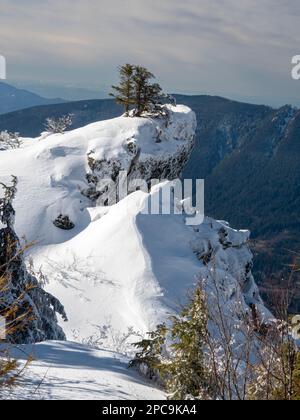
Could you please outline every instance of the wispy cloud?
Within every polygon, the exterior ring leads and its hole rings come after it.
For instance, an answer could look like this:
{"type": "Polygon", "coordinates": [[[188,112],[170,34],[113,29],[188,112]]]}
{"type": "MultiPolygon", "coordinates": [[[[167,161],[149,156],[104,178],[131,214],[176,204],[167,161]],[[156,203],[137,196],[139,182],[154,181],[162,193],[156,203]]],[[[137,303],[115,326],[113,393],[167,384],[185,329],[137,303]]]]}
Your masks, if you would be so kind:
{"type": "Polygon", "coordinates": [[[34,79],[65,83],[80,83],[86,86],[113,82],[115,66],[126,61],[143,63],[153,70],[168,89],[192,92],[203,92],[230,95],[235,93],[244,96],[259,95],[269,97],[273,95],[284,98],[295,96],[300,93],[300,86],[290,79],[290,60],[292,55],[299,53],[300,25],[300,4],[298,0],[184,0],[87,0],[0,0],[0,53],[6,55],[9,65],[9,73],[13,79],[34,79]]]}

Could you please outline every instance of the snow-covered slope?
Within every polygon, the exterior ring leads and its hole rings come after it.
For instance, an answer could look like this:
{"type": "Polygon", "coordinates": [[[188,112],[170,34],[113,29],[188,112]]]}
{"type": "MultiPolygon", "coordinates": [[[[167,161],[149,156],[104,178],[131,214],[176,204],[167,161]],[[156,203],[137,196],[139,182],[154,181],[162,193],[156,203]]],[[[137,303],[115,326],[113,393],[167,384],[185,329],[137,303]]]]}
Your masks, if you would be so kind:
{"type": "Polygon", "coordinates": [[[0,399],[45,400],[137,400],[162,400],[166,398],[164,393],[132,369],[128,369],[126,360],[122,359],[118,353],[94,349],[72,342],[47,342],[34,345],[21,346],[14,350],[12,355],[19,360],[20,365],[23,366],[28,356],[32,356],[34,360],[21,378],[19,386],[11,390],[0,392],[0,399]]]}
{"type": "MultiPolygon", "coordinates": [[[[201,279],[206,279],[209,285],[211,270],[215,266],[218,285],[222,286],[224,306],[232,307],[241,301],[243,308],[247,309],[249,303],[254,303],[265,312],[250,270],[252,257],[247,244],[249,233],[244,231],[238,232],[231,229],[225,224],[206,218],[204,223],[196,228],[186,226],[184,216],[172,215],[142,215],[141,211],[148,199],[148,195],[137,191],[112,208],[104,216],[101,210],[98,218],[94,209],[93,213],[95,218],[86,229],[74,238],[65,243],[36,249],[33,256],[37,265],[42,267],[50,281],[46,289],[63,301],[70,320],[64,327],[68,337],[88,341],[102,337],[101,343],[110,348],[114,348],[122,336],[131,328],[138,333],[144,334],[179,308],[180,304],[184,302],[190,289],[201,279]]],[[[151,194],[157,194],[158,187],[151,194]]]]}
{"type": "Polygon", "coordinates": [[[269,316],[260,299],[259,294],[251,273],[252,256],[248,247],[249,232],[233,230],[225,223],[206,218],[201,226],[186,226],[184,215],[144,215],[143,210],[149,199],[159,193],[159,186],[155,187],[150,194],[140,191],[135,192],[112,207],[91,207],[94,202],[87,197],[86,191],[96,186],[100,178],[114,178],[121,170],[125,170],[129,177],[140,177],[148,182],[151,178],[172,179],[180,174],[193,146],[196,124],[194,112],[184,106],[170,108],[169,122],[138,118],[119,118],[94,124],[65,134],[26,140],[22,149],[0,153],[0,179],[6,179],[10,173],[19,177],[18,197],[15,204],[17,215],[16,224],[17,234],[39,242],[30,250],[36,268],[41,268],[48,278],[47,290],[59,299],[65,307],[69,322],[62,325],[68,339],[128,354],[133,351],[131,344],[176,311],[185,300],[189,291],[200,280],[205,280],[209,292],[213,278],[220,290],[224,313],[238,306],[244,312],[249,311],[249,304],[255,304],[262,316],[269,316]],[[59,214],[68,215],[76,227],[69,231],[60,230],[51,223],[59,214]]]}
{"type": "Polygon", "coordinates": [[[170,107],[170,117],[167,126],[164,120],[122,117],[100,122],[60,135],[42,136],[36,139],[24,139],[21,149],[0,152],[0,181],[9,181],[11,173],[19,178],[17,199],[14,204],[17,212],[16,231],[21,238],[24,234],[29,241],[36,241],[40,244],[54,244],[65,241],[75,236],[90,224],[91,219],[87,208],[93,205],[83,194],[96,188],[95,177],[114,178],[123,170],[135,177],[146,179],[156,178],[163,179],[172,179],[179,175],[193,148],[196,123],[195,114],[186,106],[170,107]],[[75,225],[74,229],[68,232],[57,229],[52,222],[61,214],[67,214],[75,225]],[[91,168],[91,158],[96,165],[94,172],[91,168]],[[99,174],[99,164],[102,168],[99,174]]]}

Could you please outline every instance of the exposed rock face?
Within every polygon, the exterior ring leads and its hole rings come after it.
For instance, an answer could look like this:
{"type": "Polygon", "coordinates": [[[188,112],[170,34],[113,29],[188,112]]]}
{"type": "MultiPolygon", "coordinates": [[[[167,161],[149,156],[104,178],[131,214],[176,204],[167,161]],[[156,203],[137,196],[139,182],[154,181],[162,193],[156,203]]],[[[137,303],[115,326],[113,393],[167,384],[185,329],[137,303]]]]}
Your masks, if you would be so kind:
{"type": "Polygon", "coordinates": [[[195,142],[196,118],[194,113],[188,108],[181,106],[177,107],[169,106],[169,111],[167,117],[163,118],[149,119],[134,119],[140,123],[133,125],[135,129],[130,138],[124,138],[122,152],[115,156],[109,157],[104,155],[96,149],[91,151],[88,155],[88,163],[90,171],[87,175],[87,180],[90,188],[83,190],[83,194],[94,201],[100,198],[103,194],[107,192],[107,185],[111,180],[118,186],[120,173],[126,174],[128,182],[139,180],[144,180],[149,186],[151,180],[172,180],[179,178],[185,165],[188,161],[195,142]],[[103,182],[105,179],[107,183],[103,182]]]}
{"type": "MultiPolygon", "coordinates": [[[[56,313],[60,314],[66,322],[67,318],[63,307],[59,301],[55,297],[43,290],[37,279],[27,271],[23,262],[18,239],[12,229],[5,228],[0,230],[0,266],[4,266],[8,258],[6,251],[9,245],[12,260],[7,267],[6,274],[8,281],[7,287],[1,294],[0,312],[6,311],[9,306],[16,306],[16,311],[6,321],[16,327],[7,337],[8,341],[18,344],[24,344],[44,341],[47,340],[65,340],[65,335],[62,329],[58,327],[56,313]],[[16,320],[20,317],[20,321],[16,320]]],[[[4,270],[0,268],[0,277],[4,275],[4,270]]]]}
{"type": "MultiPolygon", "coordinates": [[[[268,324],[273,317],[264,305],[251,271],[253,256],[249,247],[250,232],[245,230],[234,230],[225,222],[205,217],[203,223],[194,227],[186,225],[185,216],[172,215],[162,216],[137,214],[137,221],[138,230],[143,239],[143,244],[151,258],[151,266],[162,289],[163,301],[168,302],[179,301],[188,295],[187,290],[193,290],[197,282],[203,282],[207,293],[209,304],[209,310],[212,315],[219,306],[227,323],[237,326],[242,326],[245,318],[252,319],[252,308],[254,308],[261,323],[268,324]]],[[[152,190],[151,196],[159,195],[159,185],[152,190]]]]}
{"type": "Polygon", "coordinates": [[[56,313],[60,314],[65,321],[68,321],[64,309],[59,300],[44,290],[35,276],[28,272],[23,261],[23,252],[20,244],[19,239],[14,230],[14,222],[15,212],[12,206],[12,201],[16,192],[16,178],[12,187],[6,187],[5,197],[0,200],[0,222],[6,226],[0,230],[0,277],[1,281],[0,294],[0,312],[6,319],[8,327],[6,340],[18,344],[24,344],[44,341],[45,340],[64,340],[65,336],[64,332],[58,325],[56,313]]]}
{"type": "MultiPolygon", "coordinates": [[[[226,311],[230,311],[236,317],[235,322],[238,322],[238,317],[239,313],[244,316],[241,319],[247,314],[251,316],[251,311],[254,305],[260,318],[261,322],[267,322],[272,316],[264,306],[251,271],[253,256],[249,247],[249,243],[250,231],[237,231],[233,229],[225,222],[216,221],[207,217],[202,225],[195,229],[197,237],[191,241],[192,249],[202,264],[202,268],[200,268],[200,279],[204,280],[209,294],[215,297],[217,291],[226,317],[226,311]]],[[[212,304],[210,309],[214,309],[212,304]]]]}

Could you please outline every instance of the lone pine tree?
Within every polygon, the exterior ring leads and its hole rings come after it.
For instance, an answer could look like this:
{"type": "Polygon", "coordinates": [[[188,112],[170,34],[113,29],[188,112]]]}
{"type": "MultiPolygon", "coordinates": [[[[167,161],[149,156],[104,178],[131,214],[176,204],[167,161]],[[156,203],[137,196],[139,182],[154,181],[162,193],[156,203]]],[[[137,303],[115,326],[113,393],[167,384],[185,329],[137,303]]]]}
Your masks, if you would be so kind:
{"type": "Polygon", "coordinates": [[[144,67],[127,64],[119,68],[120,80],[120,84],[117,86],[112,86],[113,91],[110,95],[114,97],[117,103],[124,106],[126,116],[129,116],[130,107],[134,108],[133,115],[139,117],[146,113],[154,115],[159,115],[162,111],[162,100],[163,96],[162,89],[158,83],[154,83],[150,82],[156,77],[144,67]]]}
{"type": "Polygon", "coordinates": [[[129,115],[130,106],[134,104],[134,80],[135,66],[128,64],[124,64],[126,65],[119,67],[120,82],[119,86],[112,85],[112,89],[114,90],[114,93],[111,93],[110,96],[114,97],[117,103],[124,106],[126,116],[130,116],[129,115]]]}

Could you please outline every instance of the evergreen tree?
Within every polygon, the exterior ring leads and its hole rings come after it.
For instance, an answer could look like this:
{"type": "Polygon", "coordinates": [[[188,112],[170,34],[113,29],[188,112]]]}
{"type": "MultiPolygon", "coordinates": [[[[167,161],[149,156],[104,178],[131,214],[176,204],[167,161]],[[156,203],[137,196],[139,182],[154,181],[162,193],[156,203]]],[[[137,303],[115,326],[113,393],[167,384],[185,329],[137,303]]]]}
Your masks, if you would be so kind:
{"type": "Polygon", "coordinates": [[[144,340],[135,345],[141,350],[130,364],[131,367],[147,365],[149,376],[159,376],[169,394],[171,399],[210,399],[215,390],[214,382],[206,367],[204,349],[207,342],[208,330],[208,312],[206,306],[206,297],[201,287],[198,287],[187,306],[182,311],[180,316],[171,318],[172,323],[169,328],[162,324],[155,332],[149,334],[149,339],[144,340]],[[168,352],[167,350],[167,336],[171,337],[171,344],[168,352]]]}
{"type": "Polygon", "coordinates": [[[165,324],[162,324],[157,327],[156,331],[148,333],[149,337],[148,339],[145,339],[140,342],[134,344],[135,347],[139,349],[139,351],[136,355],[135,359],[129,363],[129,367],[137,367],[140,369],[146,368],[148,376],[152,379],[156,376],[159,371],[161,367],[162,359],[163,348],[165,343],[166,338],[167,328],[165,324]]]}
{"type": "Polygon", "coordinates": [[[126,64],[119,68],[120,80],[120,86],[111,86],[115,93],[111,93],[110,96],[114,97],[117,103],[124,106],[126,116],[130,116],[129,115],[130,106],[134,104],[134,80],[135,66],[130,64],[126,64]]]}
{"type": "Polygon", "coordinates": [[[141,66],[136,66],[135,71],[134,77],[135,91],[135,104],[136,106],[135,115],[139,117],[146,111],[150,104],[150,95],[151,97],[150,88],[150,80],[154,78],[154,75],[145,68],[141,66]]]}
{"type": "MultiPolygon", "coordinates": [[[[221,399],[226,400],[300,400],[300,353],[297,345],[291,336],[289,324],[279,321],[269,326],[265,332],[258,331],[257,322],[249,323],[245,320],[245,325],[238,329],[243,339],[243,343],[234,339],[236,328],[232,329],[225,321],[224,314],[218,319],[208,312],[206,296],[200,285],[179,316],[173,316],[167,326],[161,326],[146,339],[136,344],[140,351],[130,365],[137,366],[143,371],[146,365],[148,376],[160,379],[170,398],[176,400],[196,399],[203,400],[221,399]],[[209,333],[208,322],[214,329],[214,334],[209,333]]],[[[220,304],[219,299],[215,305],[220,304]]]]}
{"type": "Polygon", "coordinates": [[[163,95],[161,86],[157,83],[152,83],[154,84],[146,84],[144,94],[143,101],[144,99],[144,107],[143,112],[150,113],[150,114],[159,115],[163,113],[163,109],[162,104],[163,106],[162,98],[163,100],[163,95]]]}
{"type": "Polygon", "coordinates": [[[173,317],[173,324],[171,332],[173,345],[171,345],[172,353],[171,361],[164,367],[164,374],[167,379],[166,384],[167,390],[170,394],[171,399],[202,398],[209,393],[209,377],[205,365],[205,361],[204,348],[208,331],[208,314],[206,306],[206,298],[204,293],[200,287],[196,289],[196,291],[190,302],[183,310],[179,317],[173,317]]]}
{"type": "Polygon", "coordinates": [[[115,91],[109,95],[113,96],[116,100],[116,102],[124,106],[126,116],[129,116],[130,107],[134,108],[133,115],[139,117],[143,116],[143,114],[148,114],[156,116],[163,114],[163,104],[162,99],[168,97],[162,93],[162,89],[158,83],[154,83],[150,82],[156,77],[144,67],[140,66],[136,66],[129,64],[127,64],[119,68],[120,78],[120,84],[111,88],[115,91]]]}

